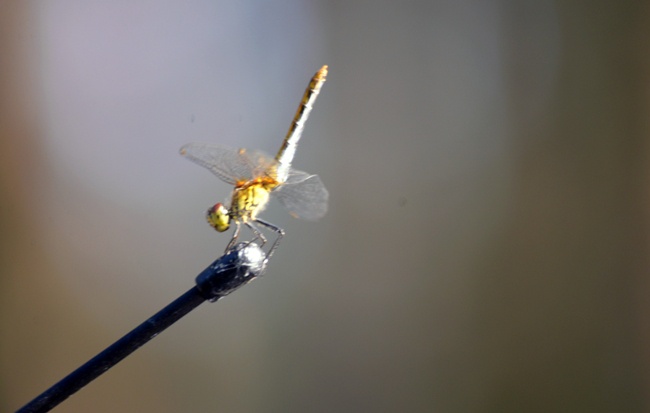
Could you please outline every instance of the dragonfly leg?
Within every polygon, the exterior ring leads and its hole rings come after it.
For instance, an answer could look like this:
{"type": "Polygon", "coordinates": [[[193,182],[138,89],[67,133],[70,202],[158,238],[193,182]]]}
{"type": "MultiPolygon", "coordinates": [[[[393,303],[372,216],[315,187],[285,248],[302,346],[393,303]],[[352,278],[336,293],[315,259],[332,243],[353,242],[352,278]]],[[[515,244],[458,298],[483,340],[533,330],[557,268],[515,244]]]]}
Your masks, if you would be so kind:
{"type": "Polygon", "coordinates": [[[278,234],[276,239],[273,243],[267,254],[266,259],[268,260],[271,256],[277,247],[278,247],[281,240],[285,234],[285,232],[283,229],[265,221],[258,219],[254,220],[261,225],[271,230],[272,230],[278,234]]]}
{"type": "Polygon", "coordinates": [[[251,243],[259,239],[261,243],[260,247],[263,247],[267,241],[266,238],[258,228],[251,222],[245,222],[246,226],[251,229],[255,236],[249,243],[251,243]]]}
{"type": "Polygon", "coordinates": [[[227,252],[233,248],[238,238],[240,230],[240,223],[237,221],[235,221],[236,225],[233,235],[231,239],[226,248],[225,252],[227,252]]]}

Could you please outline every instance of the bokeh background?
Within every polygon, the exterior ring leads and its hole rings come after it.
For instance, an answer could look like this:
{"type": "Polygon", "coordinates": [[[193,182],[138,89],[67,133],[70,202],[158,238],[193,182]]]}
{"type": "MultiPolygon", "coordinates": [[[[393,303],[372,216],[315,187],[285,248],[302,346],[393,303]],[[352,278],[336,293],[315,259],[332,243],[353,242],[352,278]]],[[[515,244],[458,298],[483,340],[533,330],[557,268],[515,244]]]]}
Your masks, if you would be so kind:
{"type": "Polygon", "coordinates": [[[0,14],[0,411],[17,409],[192,286],[194,276],[219,256],[229,239],[204,223],[205,208],[228,197],[229,189],[207,171],[179,157],[178,148],[188,141],[206,141],[276,152],[311,75],[325,63],[331,72],[309,121],[295,161],[295,167],[320,175],[332,194],[329,214],[318,223],[295,221],[275,203],[263,215],[288,233],[264,277],[218,303],[202,306],[54,410],[64,412],[522,412],[641,412],[650,410],[650,284],[648,280],[650,83],[650,4],[636,1],[328,1],[32,1],[4,0],[0,14]]]}

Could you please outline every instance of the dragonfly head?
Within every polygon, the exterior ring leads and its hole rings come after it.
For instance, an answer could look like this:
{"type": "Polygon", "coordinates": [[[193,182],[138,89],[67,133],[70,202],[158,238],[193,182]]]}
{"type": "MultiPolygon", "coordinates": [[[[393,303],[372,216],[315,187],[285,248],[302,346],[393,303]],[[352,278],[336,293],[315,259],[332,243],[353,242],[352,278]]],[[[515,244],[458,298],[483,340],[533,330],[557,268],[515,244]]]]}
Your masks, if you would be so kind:
{"type": "Polygon", "coordinates": [[[212,207],[208,209],[206,216],[208,223],[219,232],[223,232],[228,230],[230,221],[230,215],[228,210],[222,203],[217,203],[212,207]]]}

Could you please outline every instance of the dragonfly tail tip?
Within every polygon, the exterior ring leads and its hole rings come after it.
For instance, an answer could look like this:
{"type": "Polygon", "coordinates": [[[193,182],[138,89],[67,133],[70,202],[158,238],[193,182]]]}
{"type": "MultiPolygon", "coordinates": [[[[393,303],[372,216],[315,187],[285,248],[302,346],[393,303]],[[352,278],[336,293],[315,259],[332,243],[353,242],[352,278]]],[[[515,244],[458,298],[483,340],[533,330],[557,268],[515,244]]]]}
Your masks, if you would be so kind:
{"type": "Polygon", "coordinates": [[[321,67],[321,69],[317,72],[316,76],[319,78],[324,78],[327,76],[328,72],[328,65],[325,65],[321,67]]]}

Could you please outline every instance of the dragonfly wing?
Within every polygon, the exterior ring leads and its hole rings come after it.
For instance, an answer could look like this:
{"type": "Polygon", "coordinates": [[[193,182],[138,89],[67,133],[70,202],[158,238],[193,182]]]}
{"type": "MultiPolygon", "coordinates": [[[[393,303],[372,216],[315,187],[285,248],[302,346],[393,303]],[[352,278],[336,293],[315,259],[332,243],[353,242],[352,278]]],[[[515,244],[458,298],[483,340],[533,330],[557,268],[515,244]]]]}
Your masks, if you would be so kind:
{"type": "Polygon", "coordinates": [[[274,191],[272,193],[289,212],[292,216],[303,219],[310,220],[315,220],[324,216],[327,210],[329,194],[318,175],[311,175],[301,171],[291,170],[290,175],[285,182],[274,191]]]}
{"type": "Polygon", "coordinates": [[[195,142],[184,145],[180,150],[180,154],[195,163],[208,169],[215,175],[225,182],[230,184],[235,185],[237,181],[246,180],[253,178],[255,174],[259,174],[259,170],[273,167],[275,160],[260,152],[234,148],[216,144],[195,142]]]}

